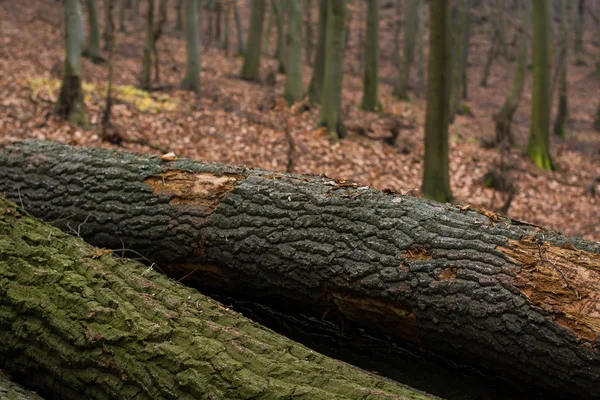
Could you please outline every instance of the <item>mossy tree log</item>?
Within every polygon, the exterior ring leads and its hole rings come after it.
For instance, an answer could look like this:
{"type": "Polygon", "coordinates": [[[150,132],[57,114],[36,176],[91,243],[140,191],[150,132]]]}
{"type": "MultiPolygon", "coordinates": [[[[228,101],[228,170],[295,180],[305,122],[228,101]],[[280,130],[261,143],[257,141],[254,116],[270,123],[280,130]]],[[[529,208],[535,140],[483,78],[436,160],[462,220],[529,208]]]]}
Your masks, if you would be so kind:
{"type": "Polygon", "coordinates": [[[8,146],[0,154],[0,190],[27,210],[76,232],[91,243],[111,249],[133,249],[177,276],[187,275],[201,285],[220,285],[231,292],[275,301],[318,315],[339,315],[347,326],[363,327],[393,340],[409,340],[451,358],[494,369],[498,374],[579,398],[600,398],[600,312],[600,244],[572,238],[490,213],[396,194],[391,194],[319,176],[293,175],[185,160],[165,161],[155,156],[140,156],[108,150],[76,148],[52,143],[31,141],[8,146]]]}
{"type": "Polygon", "coordinates": [[[0,345],[0,364],[8,371],[24,378],[30,386],[48,394],[49,398],[72,399],[216,399],[430,399],[434,397],[318,354],[249,320],[191,289],[172,281],[137,262],[119,258],[32,218],[16,206],[0,198],[0,345]]]}

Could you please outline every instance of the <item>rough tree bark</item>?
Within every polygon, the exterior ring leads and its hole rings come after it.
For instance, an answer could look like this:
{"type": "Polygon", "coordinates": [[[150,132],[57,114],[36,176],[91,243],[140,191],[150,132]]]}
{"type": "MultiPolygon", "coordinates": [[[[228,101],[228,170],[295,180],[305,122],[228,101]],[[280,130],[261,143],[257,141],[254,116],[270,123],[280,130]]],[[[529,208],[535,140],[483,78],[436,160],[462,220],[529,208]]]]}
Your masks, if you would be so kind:
{"type": "Polygon", "coordinates": [[[433,397],[318,354],[245,318],[195,291],[168,279],[137,262],[119,258],[32,218],[16,206],[0,198],[0,231],[4,234],[0,240],[0,346],[0,366],[26,380],[28,385],[46,393],[52,398],[73,399],[259,399],[291,398],[318,399],[384,399],[395,398],[428,399],[433,397]]]}
{"type": "Polygon", "coordinates": [[[0,191],[23,205],[26,210],[74,231],[90,242],[111,249],[133,249],[172,273],[184,275],[207,287],[221,286],[232,292],[281,302],[319,316],[325,313],[341,317],[346,326],[362,327],[391,340],[410,340],[448,357],[493,369],[497,374],[582,399],[600,398],[600,313],[600,244],[564,236],[487,212],[383,192],[323,177],[292,175],[184,160],[164,161],[159,158],[98,149],[82,149],[46,142],[26,142],[6,147],[0,155],[0,191]]]}

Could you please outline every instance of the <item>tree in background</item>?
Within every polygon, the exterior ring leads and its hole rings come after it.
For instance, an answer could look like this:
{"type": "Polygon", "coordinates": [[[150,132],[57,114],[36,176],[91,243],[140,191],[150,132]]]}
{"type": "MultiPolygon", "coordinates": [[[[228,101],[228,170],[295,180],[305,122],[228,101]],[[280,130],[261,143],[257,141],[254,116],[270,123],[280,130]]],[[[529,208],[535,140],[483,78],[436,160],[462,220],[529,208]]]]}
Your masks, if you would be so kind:
{"type": "Polygon", "coordinates": [[[425,23],[425,4],[424,0],[418,0],[417,9],[417,15],[418,19],[417,22],[416,45],[417,57],[417,64],[418,82],[420,87],[425,87],[425,58],[424,54],[425,23]]]}
{"type": "Polygon", "coordinates": [[[238,56],[244,56],[246,47],[245,42],[243,36],[243,29],[241,19],[241,17],[237,3],[237,0],[232,0],[233,2],[234,15],[237,35],[238,47],[238,56]]]}
{"type": "Polygon", "coordinates": [[[366,61],[363,80],[363,97],[361,106],[364,110],[373,111],[380,110],[381,106],[378,95],[378,71],[379,49],[379,0],[367,0],[367,27],[365,49],[366,57],[366,61]]]}
{"type": "Polygon", "coordinates": [[[600,100],[597,108],[595,120],[593,125],[595,130],[600,131],[600,100]]]}
{"type": "Polygon", "coordinates": [[[449,176],[448,143],[448,130],[450,106],[451,70],[451,2],[444,0],[430,0],[430,45],[428,75],[428,86],[425,128],[425,143],[424,168],[422,190],[424,196],[440,202],[446,202],[451,201],[453,197],[450,189],[449,176]]]}
{"type": "Polygon", "coordinates": [[[103,62],[105,60],[100,56],[99,49],[100,35],[98,19],[97,0],[86,0],[86,4],[88,19],[88,23],[89,27],[88,32],[88,38],[86,46],[82,53],[83,57],[89,58],[92,62],[97,63],[103,62]]]}
{"type": "Polygon", "coordinates": [[[395,86],[393,94],[399,99],[408,99],[407,89],[410,72],[411,67],[413,63],[417,29],[418,7],[418,2],[423,0],[406,0],[405,34],[404,37],[404,48],[403,57],[400,64],[399,76],[395,86]]]}
{"type": "MultiPolygon", "coordinates": [[[[577,5],[573,23],[574,31],[574,48],[576,59],[577,64],[583,65],[585,62],[582,57],[584,53],[583,40],[583,36],[585,20],[585,0],[577,0],[577,5]]],[[[570,0],[571,2],[574,0],[570,0]]]]}
{"type": "Polygon", "coordinates": [[[285,55],[286,51],[285,44],[285,19],[286,11],[288,4],[288,0],[272,0],[273,9],[277,31],[277,44],[275,53],[274,57],[278,60],[278,73],[286,73],[285,55]]]}
{"type": "Polygon", "coordinates": [[[245,80],[258,80],[259,78],[261,51],[261,47],[265,7],[266,0],[252,0],[252,5],[250,25],[248,33],[247,47],[244,56],[244,62],[241,74],[241,78],[245,80]]]}
{"type": "Polygon", "coordinates": [[[551,96],[550,91],[551,77],[551,27],[550,10],[551,4],[546,0],[533,0],[533,28],[534,32],[533,39],[533,86],[531,119],[528,143],[526,154],[540,168],[546,170],[553,169],[549,151],[550,109],[551,96]]]}
{"type": "Polygon", "coordinates": [[[120,0],[119,3],[119,32],[125,32],[125,12],[127,0],[120,0]]]}
{"type": "Polygon", "coordinates": [[[154,24],[154,0],[148,0],[147,9],[146,29],[143,56],[142,72],[140,85],[142,89],[149,90],[152,88],[152,80],[151,76],[152,68],[152,56],[154,53],[155,67],[155,80],[158,81],[159,72],[158,65],[158,53],[156,48],[156,44],[162,33],[162,28],[166,20],[167,0],[159,0],[159,6],[158,19],[156,24],[154,24]]]}
{"type": "Polygon", "coordinates": [[[312,64],[312,57],[314,44],[313,41],[313,37],[312,14],[312,0],[305,0],[306,2],[304,7],[305,13],[305,20],[304,22],[305,26],[304,39],[306,52],[305,57],[306,63],[310,65],[312,64]]]}
{"type": "Polygon", "coordinates": [[[462,99],[462,81],[464,77],[464,70],[466,67],[466,61],[465,57],[466,53],[466,46],[465,37],[467,33],[468,0],[459,0],[457,24],[453,42],[454,42],[454,49],[452,55],[452,75],[450,99],[450,121],[453,121],[458,110],[462,99]]]}
{"type": "Polygon", "coordinates": [[[287,7],[288,13],[287,53],[287,71],[284,96],[288,103],[291,104],[302,99],[303,93],[303,82],[302,69],[303,71],[302,54],[302,0],[290,0],[287,7]]]}
{"type": "Polygon", "coordinates": [[[518,31],[517,57],[515,67],[511,89],[499,113],[494,116],[495,122],[495,132],[496,136],[495,141],[497,145],[509,146],[513,146],[515,142],[511,127],[514,115],[523,92],[527,67],[527,61],[529,40],[530,10],[531,6],[529,1],[525,1],[523,16],[518,31]]]}
{"type": "Polygon", "coordinates": [[[568,25],[568,15],[567,0],[558,0],[560,24],[560,29],[559,64],[557,67],[559,70],[560,80],[559,85],[559,100],[558,109],[554,125],[554,135],[562,137],[566,137],[567,135],[565,128],[568,112],[567,83],[568,53],[569,42],[568,25]]]}
{"type": "Polygon", "coordinates": [[[504,43],[504,19],[503,0],[496,0],[492,5],[494,12],[492,16],[492,29],[490,39],[490,45],[483,72],[481,81],[480,82],[480,86],[487,87],[489,76],[493,62],[497,55],[506,47],[504,43]]]}
{"type": "Polygon", "coordinates": [[[185,77],[181,83],[181,87],[186,90],[197,92],[200,90],[200,75],[201,65],[200,42],[198,23],[198,0],[186,0],[185,24],[187,59],[185,77]]]}
{"type": "Polygon", "coordinates": [[[325,69],[325,55],[327,31],[328,5],[328,0],[319,0],[319,9],[318,32],[317,45],[314,63],[313,72],[307,94],[311,101],[321,103],[322,92],[325,69]]]}
{"type": "Polygon", "coordinates": [[[64,0],[65,33],[65,62],[63,78],[59,96],[54,109],[55,113],[60,117],[78,125],[86,125],[87,121],[85,113],[84,97],[82,89],[81,72],[81,55],[83,40],[83,28],[81,18],[81,12],[79,0],[64,0]]]}
{"type": "Polygon", "coordinates": [[[181,31],[183,30],[183,11],[184,1],[186,0],[177,0],[176,7],[176,30],[181,31]]]}
{"type": "MultiPolygon", "coordinates": [[[[113,72],[114,48],[116,31],[112,15],[114,6],[114,0],[106,0],[108,3],[108,22],[111,26],[109,27],[111,34],[109,42],[108,72],[108,79],[106,99],[102,120],[102,136],[106,139],[108,139],[107,131],[110,125],[110,121],[112,105],[112,94],[113,72]]],[[[125,1],[121,0],[121,8],[124,2],[125,1]]]]}
{"type": "Polygon", "coordinates": [[[104,51],[108,51],[110,46],[110,42],[112,34],[111,30],[110,32],[111,26],[110,21],[109,21],[111,17],[109,10],[109,0],[104,0],[104,18],[105,22],[104,26],[103,37],[104,44],[103,49],[104,51]]]}
{"type": "Polygon", "coordinates": [[[321,125],[326,127],[331,138],[335,141],[346,136],[346,132],[342,121],[341,104],[345,42],[346,5],[344,0],[324,0],[328,6],[324,77],[323,84],[323,90],[321,102],[321,125]]]}

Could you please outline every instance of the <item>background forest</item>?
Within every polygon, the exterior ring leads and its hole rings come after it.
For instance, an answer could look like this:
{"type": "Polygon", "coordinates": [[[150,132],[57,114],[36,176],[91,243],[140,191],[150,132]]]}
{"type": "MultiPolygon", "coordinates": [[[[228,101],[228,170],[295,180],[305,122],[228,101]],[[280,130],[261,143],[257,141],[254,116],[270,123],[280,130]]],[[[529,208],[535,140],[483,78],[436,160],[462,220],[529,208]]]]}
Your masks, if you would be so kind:
{"type": "Polygon", "coordinates": [[[446,118],[450,124],[447,142],[451,196],[459,203],[487,209],[595,241],[600,238],[600,103],[600,0],[538,0],[530,1],[470,0],[448,1],[401,0],[363,1],[271,0],[237,1],[221,0],[191,1],[175,0],[35,1],[0,0],[0,146],[27,138],[56,140],[64,143],[188,157],[298,173],[326,174],[382,189],[421,196],[428,92],[431,106],[447,107],[449,115],[434,114],[428,125],[439,132],[446,118]],[[444,95],[426,86],[443,74],[450,90],[444,95]],[[437,38],[442,50],[430,55],[431,35],[437,38]],[[106,114],[108,82],[111,81],[110,112],[106,114]],[[531,145],[532,130],[541,146],[531,145]],[[532,105],[532,94],[537,90],[537,102],[532,105]],[[72,86],[82,84],[81,94],[72,86]]]}

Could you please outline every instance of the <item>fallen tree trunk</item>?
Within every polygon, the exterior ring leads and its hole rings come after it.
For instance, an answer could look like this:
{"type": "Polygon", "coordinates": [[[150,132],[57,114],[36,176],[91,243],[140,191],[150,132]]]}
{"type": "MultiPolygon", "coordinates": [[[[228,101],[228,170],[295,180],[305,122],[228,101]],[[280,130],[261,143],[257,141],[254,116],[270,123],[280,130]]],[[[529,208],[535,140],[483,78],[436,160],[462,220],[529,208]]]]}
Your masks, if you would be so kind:
{"type": "Polygon", "coordinates": [[[318,354],[249,320],[191,289],[178,284],[134,261],[118,258],[28,216],[14,205],[0,198],[0,344],[0,365],[16,376],[21,376],[31,385],[58,399],[318,399],[433,399],[433,397],[318,354]]]}
{"type": "Polygon", "coordinates": [[[325,177],[292,175],[184,160],[167,161],[153,156],[140,156],[106,150],[76,148],[45,142],[27,142],[6,147],[0,156],[0,191],[21,204],[31,213],[62,224],[98,246],[131,249],[207,285],[220,284],[232,292],[263,296],[320,313],[339,314],[347,325],[366,327],[395,340],[410,340],[435,351],[496,370],[500,374],[578,398],[600,398],[600,355],[598,337],[600,322],[600,245],[550,232],[532,225],[499,217],[491,213],[378,191],[325,177]]]}
{"type": "Polygon", "coordinates": [[[5,400],[44,400],[35,393],[25,389],[19,385],[13,382],[0,370],[0,399],[5,400]]]}

